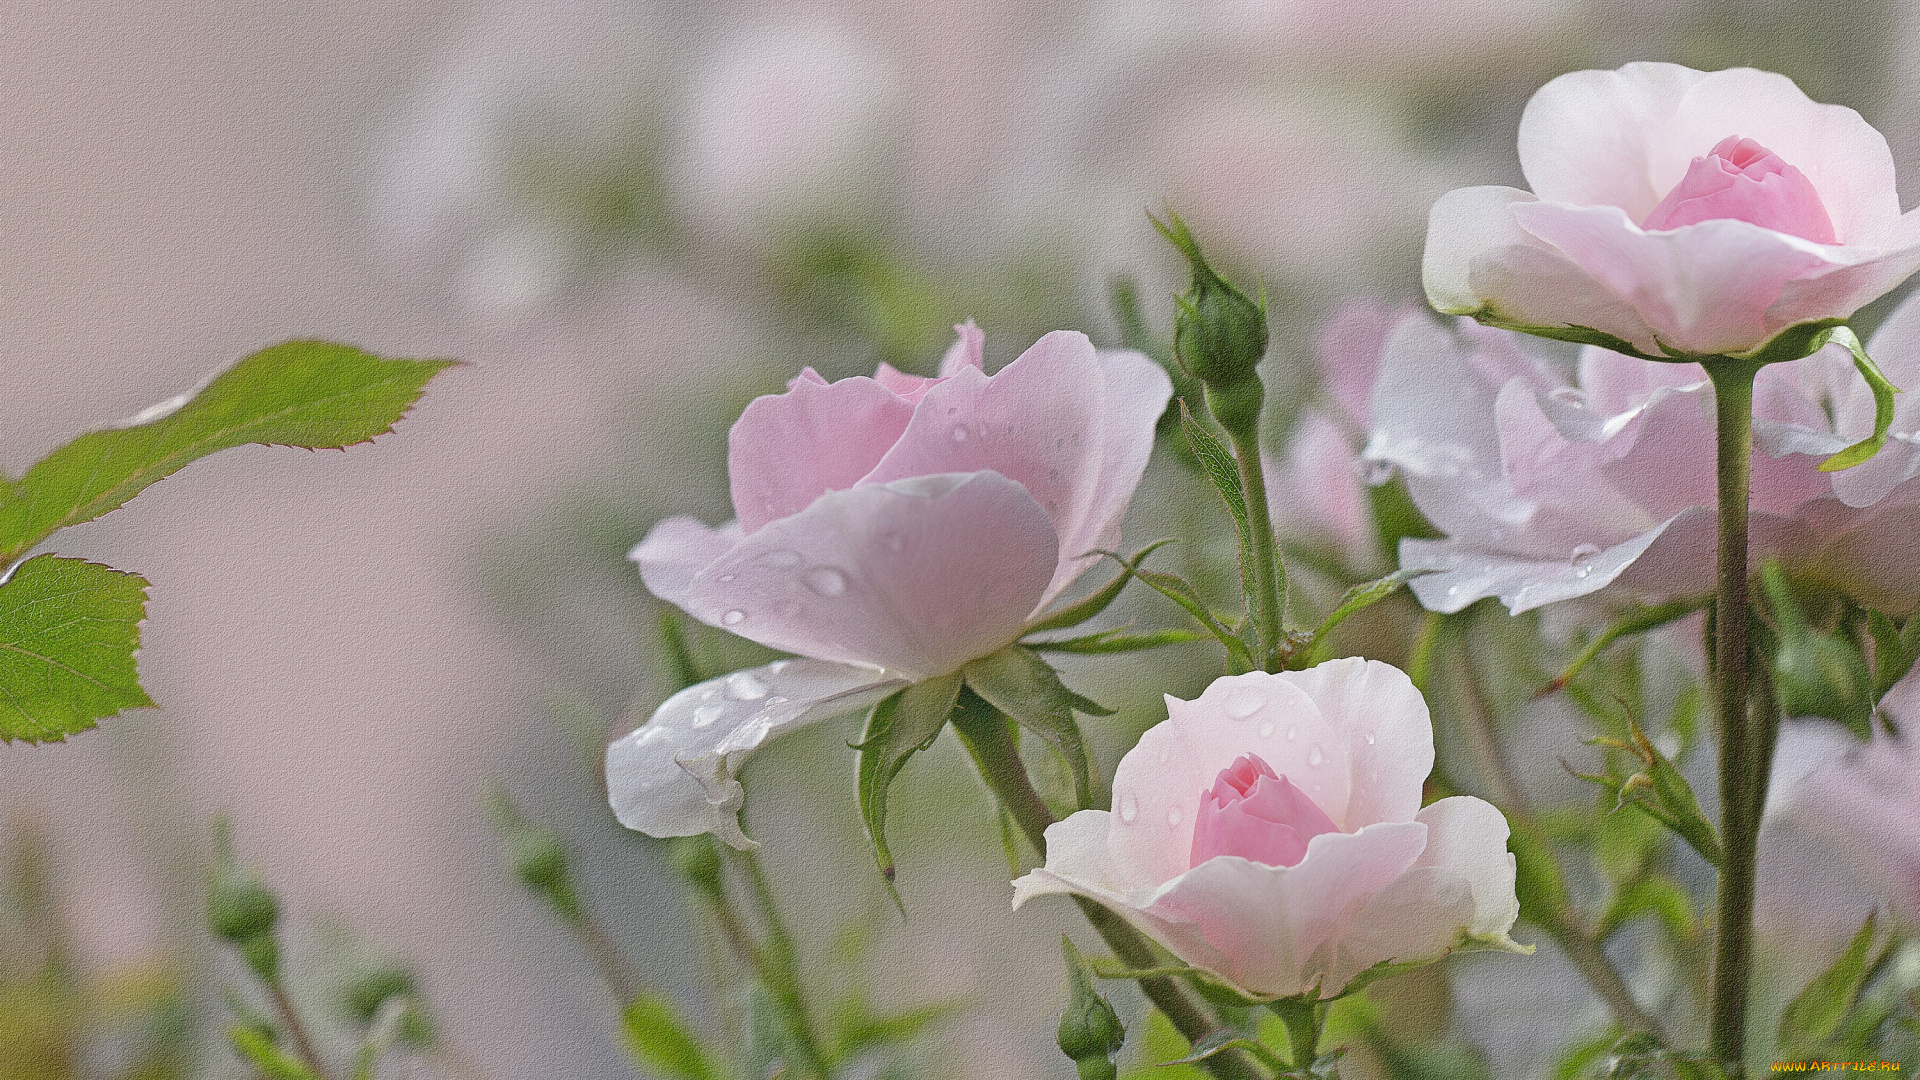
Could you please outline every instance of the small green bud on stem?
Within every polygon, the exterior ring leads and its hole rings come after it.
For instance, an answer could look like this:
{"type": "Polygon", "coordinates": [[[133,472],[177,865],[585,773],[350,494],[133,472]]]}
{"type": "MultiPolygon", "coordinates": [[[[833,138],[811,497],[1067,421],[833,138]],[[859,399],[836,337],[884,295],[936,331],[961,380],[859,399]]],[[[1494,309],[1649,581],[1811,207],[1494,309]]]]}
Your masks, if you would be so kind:
{"type": "Polygon", "coordinates": [[[277,978],[279,970],[279,950],[275,934],[279,913],[279,902],[257,871],[244,870],[237,865],[231,850],[231,825],[222,818],[215,826],[215,864],[208,880],[208,924],[215,936],[235,947],[254,973],[269,983],[277,978]]]}
{"type": "Polygon", "coordinates": [[[1069,981],[1070,997],[1057,1028],[1058,1045],[1065,1054],[1074,1060],[1081,1080],[1114,1080],[1118,1072],[1111,1058],[1123,1045],[1125,1031],[1111,1004],[1094,990],[1089,967],[1070,941],[1063,937],[1062,948],[1069,981]]]}
{"type": "Polygon", "coordinates": [[[1242,430],[1257,420],[1264,394],[1255,370],[1269,347],[1265,302],[1257,302],[1221,277],[1206,260],[1188,226],[1170,211],[1165,222],[1154,219],[1155,226],[1188,260],[1192,276],[1188,292],[1176,298],[1174,353],[1182,368],[1205,385],[1209,408],[1227,430],[1242,430]]]}

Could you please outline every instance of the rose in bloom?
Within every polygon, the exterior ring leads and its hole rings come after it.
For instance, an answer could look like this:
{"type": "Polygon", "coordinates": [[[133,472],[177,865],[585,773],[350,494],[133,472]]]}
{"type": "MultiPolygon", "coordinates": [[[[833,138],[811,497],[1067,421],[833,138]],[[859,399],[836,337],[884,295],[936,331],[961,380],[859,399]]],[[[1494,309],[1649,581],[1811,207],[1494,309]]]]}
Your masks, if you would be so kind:
{"type": "MultiPolygon", "coordinates": [[[[1584,348],[1570,377],[1523,336],[1462,321],[1450,329],[1419,316],[1403,322],[1388,340],[1372,402],[1374,426],[1365,459],[1404,475],[1414,501],[1445,538],[1402,540],[1401,567],[1434,571],[1410,583],[1423,605],[1449,613],[1494,595],[1515,612],[1608,589],[1642,599],[1706,594],[1713,589],[1716,491],[1713,391],[1699,365],[1646,362],[1594,347],[1584,348]]],[[[1920,602],[1920,548],[1888,539],[1915,534],[1920,518],[1920,406],[1901,397],[1892,437],[1879,459],[1835,474],[1817,471],[1821,460],[1873,430],[1874,402],[1846,352],[1835,345],[1802,360],[1765,366],[1757,377],[1750,543],[1755,567],[1770,556],[1879,610],[1905,612],[1920,602]]],[[[1895,385],[1920,386],[1920,305],[1909,301],[1872,338],[1874,354],[1895,385]]]]}
{"type": "Polygon", "coordinates": [[[730,430],[729,473],[737,520],[713,529],[687,516],[662,520],[631,553],[651,591],[702,621],[798,657],[690,687],[663,703],[647,724],[608,747],[607,776],[612,806],[623,824],[659,837],[715,831],[736,845],[748,844],[736,821],[744,793],[735,777],[749,751],[782,732],[868,704],[914,681],[950,673],[1013,642],[1119,538],[1122,518],[1152,449],[1155,423],[1172,393],[1165,371],[1139,353],[1096,351],[1082,333],[1051,332],[993,377],[981,370],[982,334],[968,322],[934,378],[912,377],[883,364],[875,375],[829,383],[808,368],[781,394],[756,398],[730,430]]]}
{"type": "Polygon", "coordinates": [[[1421,808],[1421,792],[1435,753],[1426,702],[1404,673],[1380,662],[1348,657],[1298,672],[1244,674],[1219,678],[1194,702],[1167,697],[1169,719],[1146,732],[1116,769],[1112,811],[1083,810],[1047,829],[1047,864],[1014,882],[1014,905],[1051,893],[1077,893],[1107,904],[1179,957],[1253,996],[1336,995],[1358,974],[1382,962],[1428,960],[1472,942],[1525,952],[1506,935],[1519,913],[1506,820],[1494,806],[1474,797],[1451,797],[1421,808]]]}
{"type": "Polygon", "coordinates": [[[1900,213],[1892,157],[1884,138],[1851,109],[1812,102],[1785,76],[1746,69],[1703,73],[1669,63],[1633,63],[1615,71],[1581,71],[1555,78],[1532,97],[1520,123],[1517,151],[1531,191],[1495,186],[1456,189],[1432,208],[1423,275],[1429,299],[1439,310],[1515,327],[1608,334],[1651,356],[1746,354],[1795,324],[1846,318],[1920,267],[1920,215],[1900,213]]]}

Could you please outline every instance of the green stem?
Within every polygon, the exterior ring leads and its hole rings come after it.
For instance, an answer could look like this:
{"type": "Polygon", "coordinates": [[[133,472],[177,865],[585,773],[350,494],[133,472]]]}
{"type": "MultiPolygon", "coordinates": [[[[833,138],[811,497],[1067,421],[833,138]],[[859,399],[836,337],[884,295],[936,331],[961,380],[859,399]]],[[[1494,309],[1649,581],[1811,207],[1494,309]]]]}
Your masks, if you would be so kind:
{"type": "Polygon", "coordinates": [[[1719,870],[1718,911],[1710,1018],[1710,1052],[1738,1077],[1743,1069],[1752,918],[1760,809],[1754,793],[1763,788],[1765,769],[1755,758],[1769,740],[1750,722],[1748,679],[1748,536],[1753,388],[1759,365],[1727,359],[1706,364],[1715,391],[1717,440],[1718,536],[1714,650],[1716,715],[1720,732],[1720,790],[1724,857],[1719,870]]]}
{"type": "MultiPolygon", "coordinates": [[[[1003,715],[989,710],[960,709],[951,721],[976,763],[985,782],[1036,851],[1045,856],[1045,829],[1056,821],[1052,813],[1032,785],[1003,715]]],[[[1143,993],[1191,1044],[1197,1044],[1225,1027],[1211,1009],[1171,977],[1158,976],[1138,979],[1143,993]]],[[[1129,969],[1151,969],[1161,963],[1151,943],[1120,915],[1091,899],[1076,895],[1073,899],[1099,935],[1129,969]]],[[[1197,1063],[1219,1080],[1261,1080],[1263,1073],[1236,1050],[1226,1050],[1197,1063]]]]}
{"type": "Polygon", "coordinates": [[[1310,1067],[1318,1056],[1318,1043],[1326,1011],[1316,1002],[1302,998],[1287,998],[1273,1001],[1269,1007],[1282,1021],[1288,1032],[1291,1054],[1291,1065],[1294,1070],[1304,1070],[1310,1067]]]}
{"type": "MultiPolygon", "coordinates": [[[[1285,569],[1272,523],[1258,443],[1258,406],[1225,410],[1213,407],[1214,391],[1208,388],[1208,404],[1231,440],[1251,532],[1249,547],[1252,565],[1244,568],[1254,609],[1248,613],[1259,641],[1258,662],[1267,671],[1281,670],[1285,658],[1281,656],[1287,589],[1285,569]]],[[[1252,390],[1241,388],[1241,394],[1263,394],[1258,379],[1250,379],[1252,390]]]]}
{"type": "Polygon", "coordinates": [[[748,851],[736,856],[744,864],[764,929],[765,942],[754,951],[757,973],[780,1007],[794,1047],[803,1060],[797,1063],[805,1073],[824,1078],[829,1075],[800,985],[797,972],[796,951],[792,939],[779,914],[765,875],[756,858],[748,851]]]}
{"type": "Polygon", "coordinates": [[[276,977],[264,980],[269,997],[275,1010],[279,1015],[296,1051],[315,1076],[323,1080],[331,1080],[332,1075],[326,1066],[280,979],[276,977]]]}

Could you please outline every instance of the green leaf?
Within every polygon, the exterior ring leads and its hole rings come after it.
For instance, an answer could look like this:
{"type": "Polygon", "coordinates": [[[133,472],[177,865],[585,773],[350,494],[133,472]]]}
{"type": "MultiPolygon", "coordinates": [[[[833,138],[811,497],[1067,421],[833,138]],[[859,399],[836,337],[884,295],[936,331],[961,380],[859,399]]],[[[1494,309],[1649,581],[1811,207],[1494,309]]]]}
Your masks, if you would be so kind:
{"type": "Polygon", "coordinates": [[[1840,471],[1864,463],[1877,455],[1887,441],[1894,415],[1895,406],[1894,397],[1901,391],[1890,382],[1867,353],[1862,343],[1849,327],[1838,325],[1825,330],[1822,336],[1816,336],[1814,348],[1808,350],[1808,355],[1830,342],[1842,345],[1851,353],[1856,368],[1872,390],[1875,403],[1875,423],[1872,435],[1845,448],[1819,464],[1818,470],[1824,472],[1840,471]]]}
{"type": "Polygon", "coordinates": [[[1180,417],[1183,432],[1203,470],[1221,495],[1235,524],[1239,541],[1239,563],[1241,570],[1245,611],[1252,612],[1255,606],[1254,584],[1249,575],[1254,564],[1254,537],[1238,464],[1233,457],[1193,414],[1184,398],[1180,403],[1180,417]]]}
{"type": "MultiPolygon", "coordinates": [[[[1285,1063],[1273,1050],[1256,1039],[1229,1028],[1223,1028],[1216,1031],[1192,1045],[1188,1055],[1162,1064],[1171,1065],[1196,1064],[1230,1049],[1242,1050],[1271,1065],[1284,1067],[1285,1063]]],[[[1289,1072],[1282,1075],[1293,1076],[1298,1074],[1289,1072]]]]}
{"type": "Polygon", "coordinates": [[[1779,631],[1770,672],[1783,715],[1825,717],[1841,722],[1861,738],[1871,737],[1873,675],[1854,640],[1811,626],[1797,603],[1785,574],[1776,561],[1769,560],[1761,569],[1762,586],[1779,631]]]}
{"type": "Polygon", "coordinates": [[[0,588],[0,741],[53,742],[94,727],[96,721],[127,709],[149,707],[154,704],[138,684],[135,658],[147,584],[141,577],[81,560],[42,555],[21,564],[0,588]]]}
{"type": "Polygon", "coordinates": [[[1211,635],[1201,631],[1181,629],[1171,629],[1138,634],[1127,634],[1124,627],[1057,641],[1030,641],[1025,643],[1027,647],[1037,652],[1054,652],[1087,655],[1122,653],[1209,639],[1211,635]]]}
{"type": "Polygon", "coordinates": [[[1703,814],[1689,783],[1673,764],[1650,741],[1630,714],[1628,718],[1629,738],[1624,740],[1603,737],[1589,740],[1589,744],[1623,751],[1640,760],[1641,768],[1623,780],[1611,776],[1574,773],[1578,777],[1600,784],[1616,796],[1615,810],[1630,803],[1674,831],[1711,865],[1719,866],[1723,854],[1715,829],[1703,814]]]}
{"type": "Polygon", "coordinates": [[[668,999],[656,993],[643,993],[622,1010],[622,1036],[624,1045],[635,1063],[644,1070],[677,1080],[716,1080],[720,1075],[699,1042],[689,1031],[668,999]]]}
{"type": "Polygon", "coordinates": [[[1245,641],[1215,615],[1188,582],[1174,574],[1141,570],[1128,564],[1115,552],[1100,552],[1122,563],[1126,573],[1178,604],[1219,641],[1228,654],[1228,666],[1231,673],[1244,673],[1258,668],[1245,641]]]}
{"type": "Polygon", "coordinates": [[[1074,716],[1075,708],[1085,701],[1066,688],[1055,671],[1030,649],[1014,645],[968,664],[963,670],[966,685],[984,700],[1052,745],[1065,758],[1073,778],[1078,804],[1084,808],[1093,803],[1091,765],[1085,743],[1074,716]]]}
{"type": "Polygon", "coordinates": [[[1427,571],[1402,569],[1375,580],[1353,586],[1344,593],[1336,607],[1313,631],[1304,648],[1294,653],[1300,662],[1294,667],[1305,668],[1313,666],[1327,659],[1328,637],[1332,630],[1351,616],[1389,597],[1403,585],[1427,571]]]}
{"type": "Polygon", "coordinates": [[[1891,618],[1877,611],[1868,611],[1867,618],[1869,631],[1874,643],[1873,670],[1873,698],[1877,704],[1891,688],[1909,673],[1920,656],[1920,617],[1909,616],[1903,624],[1896,625],[1891,618]]]}
{"type": "Polygon", "coordinates": [[[345,448],[388,432],[418,398],[429,378],[453,362],[384,359],[347,346],[314,341],[297,341],[269,348],[240,361],[172,411],[149,421],[86,434],[51,453],[16,482],[0,478],[0,564],[12,563],[58,529],[98,517],[121,506],[149,486],[208,453],[252,443],[309,448],[345,448]]]}
{"type": "Polygon", "coordinates": [[[237,1052],[257,1068],[270,1080],[321,1080],[304,1062],[282,1048],[265,1032],[247,1025],[234,1025],[228,1032],[230,1042],[237,1052]]]}
{"type": "MultiPolygon", "coordinates": [[[[1596,345],[1611,351],[1638,358],[1660,362],[1677,362],[1680,358],[1643,353],[1630,343],[1615,335],[1583,326],[1547,326],[1523,323],[1496,315],[1490,305],[1477,311],[1452,311],[1446,313],[1464,315],[1485,325],[1554,340],[1587,345],[1596,345]]],[[[1686,362],[1699,358],[1687,356],[1686,362]]]]}
{"type": "Polygon", "coordinates": [[[1621,887],[1596,924],[1593,935],[1596,940],[1605,941],[1631,920],[1647,914],[1655,915],[1676,940],[1687,940],[1695,928],[1696,914],[1691,896],[1685,886],[1665,875],[1652,874],[1639,877],[1621,887]]]}
{"type": "Polygon", "coordinates": [[[884,836],[887,790],[910,756],[932,744],[945,725],[957,701],[962,684],[961,675],[953,674],[919,682],[880,701],[871,710],[861,742],[857,746],[858,800],[880,870],[891,888],[896,866],[884,836]]]}
{"type": "Polygon", "coordinates": [[[1711,601],[1709,596],[1678,599],[1632,610],[1604,629],[1578,654],[1563,672],[1536,693],[1536,697],[1545,696],[1563,689],[1592,661],[1611,644],[1623,637],[1646,632],[1663,626],[1704,608],[1711,601]]]}
{"type": "Polygon", "coordinates": [[[1803,1059],[1816,1056],[1839,1030],[1861,997],[1873,965],[1869,961],[1877,931],[1877,914],[1869,914],[1844,951],[1827,969],[1817,976],[1789,1003],[1780,1020],[1777,1053],[1781,1057],[1803,1059]]]}
{"type": "Polygon", "coordinates": [[[1129,571],[1138,568],[1150,554],[1175,541],[1170,538],[1155,542],[1142,549],[1129,559],[1121,559],[1123,570],[1116,578],[1091,595],[1031,625],[1026,632],[1032,633],[1072,627],[1083,623],[1103,612],[1120,593],[1131,576],[1129,571]]]}

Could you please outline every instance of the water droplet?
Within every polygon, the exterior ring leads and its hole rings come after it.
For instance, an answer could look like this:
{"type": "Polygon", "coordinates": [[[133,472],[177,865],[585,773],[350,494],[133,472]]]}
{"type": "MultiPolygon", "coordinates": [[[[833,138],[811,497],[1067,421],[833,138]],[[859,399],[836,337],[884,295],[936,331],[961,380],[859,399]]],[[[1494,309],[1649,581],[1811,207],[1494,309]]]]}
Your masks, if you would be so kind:
{"type": "Polygon", "coordinates": [[[776,661],[769,665],[769,673],[776,676],[782,673],[791,665],[792,661],[783,659],[783,660],[776,661]]]}
{"type": "Polygon", "coordinates": [[[833,567],[814,567],[803,573],[803,581],[810,590],[824,597],[836,597],[845,593],[847,586],[847,578],[843,572],[833,567]]]}
{"type": "Polygon", "coordinates": [[[1275,729],[1275,724],[1270,720],[1262,723],[1259,728],[1259,735],[1264,738],[1272,735],[1275,729]]]}
{"type": "Polygon", "coordinates": [[[1586,398],[1585,393],[1578,388],[1569,386],[1555,387],[1548,395],[1553,400],[1581,405],[1585,404],[1586,398]]]}
{"type": "Polygon", "coordinates": [[[954,442],[959,443],[966,441],[968,437],[968,433],[965,428],[956,426],[952,432],[952,438],[954,442]]]}
{"type": "Polygon", "coordinates": [[[1376,737],[1372,734],[1367,734],[1364,736],[1365,742],[1369,745],[1374,745],[1376,742],[1376,737]]]}
{"type": "Polygon", "coordinates": [[[766,699],[764,703],[764,707],[769,707],[787,703],[789,699],[783,696],[771,696],[766,699]]]}
{"type": "Polygon", "coordinates": [[[952,416],[957,415],[958,411],[959,411],[957,406],[950,406],[947,410],[947,415],[952,416]]]}
{"type": "Polygon", "coordinates": [[[709,687],[701,693],[701,699],[705,701],[711,700],[718,695],[718,689],[713,687],[709,687]]]}
{"type": "Polygon", "coordinates": [[[903,548],[905,543],[904,535],[898,530],[888,529],[878,534],[878,538],[884,547],[891,552],[899,553],[903,548]]]}
{"type": "Polygon", "coordinates": [[[1134,796],[1128,795],[1121,800],[1120,816],[1123,823],[1132,824],[1136,818],[1138,811],[1137,801],[1134,796]]]}
{"type": "Polygon", "coordinates": [[[746,616],[745,612],[737,609],[728,611],[724,614],[721,621],[726,626],[735,626],[742,622],[746,616]]]}
{"type": "Polygon", "coordinates": [[[692,726],[696,728],[705,728],[717,721],[724,713],[724,707],[717,705],[704,705],[695,709],[692,716],[692,726]]]}
{"type": "Polygon", "coordinates": [[[1307,760],[1310,766],[1318,766],[1323,765],[1326,759],[1325,754],[1321,746],[1317,744],[1310,749],[1307,760]]]}
{"type": "Polygon", "coordinates": [[[717,579],[721,583],[729,583],[735,580],[737,575],[733,574],[724,574],[717,579]]]}
{"type": "Polygon", "coordinates": [[[1265,704],[1264,696],[1254,690],[1249,688],[1239,690],[1230,695],[1224,707],[1228,715],[1237,720],[1245,720],[1259,711],[1265,704]]]}
{"type": "Polygon", "coordinates": [[[1570,561],[1574,568],[1574,573],[1577,579],[1586,579],[1593,571],[1592,562],[1593,558],[1599,554],[1601,550],[1598,546],[1590,543],[1583,543],[1574,548],[1570,557],[1570,561]]]}
{"type": "Polygon", "coordinates": [[[1285,734],[1286,741],[1292,741],[1296,739],[1298,735],[1298,728],[1297,724],[1290,724],[1285,734]]]}
{"type": "Polygon", "coordinates": [[[764,565],[775,568],[786,568],[796,565],[802,561],[802,555],[797,551],[789,549],[776,549],[763,554],[757,561],[764,565]]]}
{"type": "Polygon", "coordinates": [[[727,677],[725,685],[726,697],[731,700],[742,701],[757,701],[767,696],[769,689],[766,683],[750,672],[734,672],[727,677]]]}
{"type": "Polygon", "coordinates": [[[1167,824],[1171,827],[1176,827],[1180,825],[1183,819],[1182,811],[1176,807],[1168,810],[1166,816],[1167,824]]]}
{"type": "Polygon", "coordinates": [[[1377,486],[1386,483],[1393,478],[1395,470],[1393,463],[1382,460],[1366,460],[1361,467],[1361,475],[1364,482],[1369,486],[1377,486]]]}

